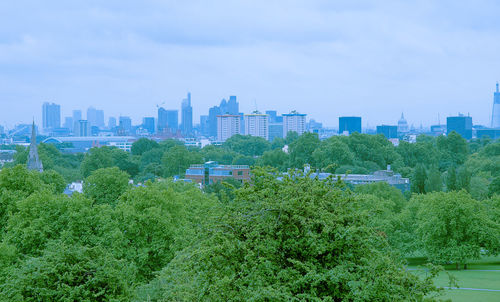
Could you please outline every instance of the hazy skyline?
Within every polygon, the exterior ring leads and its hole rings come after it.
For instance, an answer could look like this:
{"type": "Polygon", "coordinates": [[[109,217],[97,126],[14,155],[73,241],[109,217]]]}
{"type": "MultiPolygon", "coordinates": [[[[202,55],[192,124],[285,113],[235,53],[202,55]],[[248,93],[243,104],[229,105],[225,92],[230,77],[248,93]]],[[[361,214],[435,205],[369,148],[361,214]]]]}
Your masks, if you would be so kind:
{"type": "Polygon", "coordinates": [[[130,115],[137,124],[143,116],[156,116],[156,105],[164,102],[167,109],[180,109],[182,100],[188,91],[192,93],[192,103],[195,123],[223,98],[236,94],[242,112],[248,113],[257,108],[262,111],[274,109],[284,114],[294,109],[328,126],[338,126],[337,116],[358,115],[363,117],[363,125],[395,124],[403,111],[409,123],[416,126],[437,123],[438,112],[443,123],[446,116],[469,112],[475,124],[490,125],[495,81],[500,80],[500,3],[492,1],[355,1],[238,1],[42,1],[20,1],[2,2],[0,25],[0,124],[12,125],[21,122],[30,122],[33,116],[40,124],[42,102],[54,102],[61,105],[62,121],[74,109],[85,111],[90,106],[104,110],[106,116],[130,115]]]}

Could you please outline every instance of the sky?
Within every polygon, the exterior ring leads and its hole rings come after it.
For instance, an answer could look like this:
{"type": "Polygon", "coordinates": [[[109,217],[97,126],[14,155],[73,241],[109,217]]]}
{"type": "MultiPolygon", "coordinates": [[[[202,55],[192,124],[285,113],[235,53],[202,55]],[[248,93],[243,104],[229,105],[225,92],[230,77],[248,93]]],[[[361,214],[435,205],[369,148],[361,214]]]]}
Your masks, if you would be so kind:
{"type": "Polygon", "coordinates": [[[0,6],[0,123],[11,127],[18,123],[34,120],[41,124],[41,108],[44,101],[61,104],[62,120],[74,109],[86,110],[89,106],[104,110],[106,121],[109,116],[130,116],[137,125],[143,116],[155,116],[159,104],[168,109],[178,109],[187,92],[191,92],[195,123],[212,106],[231,95],[236,95],[242,112],[277,110],[280,114],[296,110],[330,127],[338,127],[338,117],[346,115],[363,116],[363,127],[381,124],[396,124],[402,111],[410,124],[417,126],[434,124],[460,112],[472,116],[474,124],[490,125],[494,86],[500,78],[500,1],[391,1],[275,0],[207,1],[114,0],[60,1],[17,0],[3,2],[0,6]]]}

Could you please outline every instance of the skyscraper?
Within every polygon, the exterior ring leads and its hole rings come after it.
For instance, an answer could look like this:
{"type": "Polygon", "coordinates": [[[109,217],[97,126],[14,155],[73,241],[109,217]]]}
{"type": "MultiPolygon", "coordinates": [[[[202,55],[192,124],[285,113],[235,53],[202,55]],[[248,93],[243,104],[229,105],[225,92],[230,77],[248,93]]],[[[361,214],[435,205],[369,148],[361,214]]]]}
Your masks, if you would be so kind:
{"type": "Polygon", "coordinates": [[[155,121],[154,117],[144,117],[142,127],[147,130],[149,134],[154,134],[155,132],[155,121]]]}
{"type": "Polygon", "coordinates": [[[168,132],[173,134],[177,132],[178,128],[178,110],[166,110],[162,107],[161,106],[158,110],[158,124],[157,128],[159,133],[166,133],[168,132]]]}
{"type": "Polygon", "coordinates": [[[298,133],[299,135],[303,134],[306,130],[306,114],[301,114],[296,111],[293,111],[288,114],[283,114],[283,136],[285,139],[287,135],[290,131],[298,133]]]}
{"type": "Polygon", "coordinates": [[[115,128],[117,124],[116,118],[114,117],[109,117],[108,122],[108,128],[111,129],[115,128]]]}
{"type": "Polygon", "coordinates": [[[381,125],[376,127],[377,131],[377,134],[382,134],[388,139],[397,138],[398,136],[398,126],[386,125],[381,125]]]}
{"type": "Polygon", "coordinates": [[[492,113],[491,127],[494,128],[500,128],[500,96],[499,85],[497,81],[496,86],[496,90],[494,93],[494,100],[493,104],[492,113]]]}
{"type": "Polygon", "coordinates": [[[126,116],[120,116],[119,119],[119,125],[121,129],[122,130],[126,133],[130,133],[130,132],[132,129],[132,122],[130,117],[126,116]]]}
{"type": "Polygon", "coordinates": [[[217,118],[217,141],[223,142],[234,135],[240,134],[240,123],[241,119],[240,115],[218,115],[217,118]]]}
{"type": "Polygon", "coordinates": [[[181,109],[181,130],[183,134],[183,135],[188,136],[192,134],[193,122],[193,113],[191,103],[191,95],[189,92],[186,99],[183,99],[181,109]]]}
{"type": "Polygon", "coordinates": [[[104,128],[104,114],[103,110],[98,110],[92,107],[89,107],[87,111],[87,120],[91,127],[92,126],[96,126],[100,128],[104,128]]]}
{"type": "Polygon", "coordinates": [[[355,132],[361,133],[361,117],[356,117],[353,116],[349,117],[339,117],[339,134],[351,134],[355,132]]]}
{"type": "Polygon", "coordinates": [[[472,137],[472,118],[468,116],[464,116],[463,114],[459,114],[458,116],[452,117],[447,117],[447,135],[448,135],[453,131],[454,131],[461,135],[463,138],[467,139],[471,139],[472,137]]]}
{"type": "Polygon", "coordinates": [[[201,115],[200,118],[200,130],[202,135],[206,137],[210,136],[209,133],[209,116],[207,115],[201,115]]]}
{"type": "Polygon", "coordinates": [[[87,120],[79,120],[78,123],[78,136],[85,137],[89,136],[89,132],[90,128],[87,120]]]}
{"type": "Polygon", "coordinates": [[[254,136],[261,137],[267,140],[269,139],[269,131],[268,127],[269,123],[268,116],[267,114],[262,114],[255,110],[252,114],[248,114],[244,115],[244,134],[254,136]]]}
{"type": "Polygon", "coordinates": [[[61,106],[54,103],[51,103],[45,102],[42,107],[42,111],[43,129],[47,129],[60,128],[61,122],[60,107],[61,106]]]}
{"type": "Polygon", "coordinates": [[[80,110],[73,110],[72,115],[73,122],[73,126],[72,130],[74,134],[74,135],[78,136],[79,134],[80,124],[79,126],[79,121],[82,120],[82,111],[80,110]]]}
{"type": "Polygon", "coordinates": [[[65,117],[65,121],[63,127],[66,128],[70,129],[70,131],[73,131],[74,124],[73,122],[73,118],[71,117],[65,117]]]}

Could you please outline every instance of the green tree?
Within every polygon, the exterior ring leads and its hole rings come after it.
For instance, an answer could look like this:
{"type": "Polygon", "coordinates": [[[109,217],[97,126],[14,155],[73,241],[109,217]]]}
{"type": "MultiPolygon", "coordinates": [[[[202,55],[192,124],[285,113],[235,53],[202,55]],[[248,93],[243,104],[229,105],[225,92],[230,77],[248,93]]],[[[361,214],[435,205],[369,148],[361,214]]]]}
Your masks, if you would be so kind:
{"type": "Polygon", "coordinates": [[[355,156],[350,150],[347,144],[342,141],[343,137],[332,137],[322,142],[320,146],[313,151],[312,157],[314,161],[315,166],[321,169],[332,165],[336,167],[339,167],[343,165],[352,165],[354,161],[355,156]]]}
{"type": "Polygon", "coordinates": [[[67,184],[64,178],[60,174],[53,170],[45,170],[40,174],[40,178],[42,182],[52,187],[55,193],[63,193],[65,189],[67,184]]]}
{"type": "Polygon", "coordinates": [[[288,166],[289,158],[288,154],[284,152],[280,149],[274,149],[276,150],[267,151],[260,157],[258,159],[256,164],[260,166],[267,166],[277,168],[278,170],[283,172],[287,170],[288,166]]]}
{"type": "Polygon", "coordinates": [[[425,192],[438,192],[443,191],[443,182],[441,174],[437,168],[438,167],[432,166],[428,172],[428,176],[425,182],[425,192]]]}
{"type": "Polygon", "coordinates": [[[493,179],[488,188],[489,196],[494,196],[495,194],[499,194],[500,196],[500,176],[498,176],[493,179]]]}
{"type": "Polygon", "coordinates": [[[470,260],[479,258],[482,252],[495,255],[499,252],[500,242],[499,225],[488,218],[484,205],[473,199],[464,191],[456,192],[441,192],[415,196],[420,205],[417,214],[417,228],[416,233],[426,255],[434,263],[455,263],[458,270],[461,264],[466,265],[470,260]]]}
{"type": "Polygon", "coordinates": [[[277,180],[274,175],[255,172],[256,176],[252,185],[245,186],[237,192],[235,202],[224,204],[219,216],[203,235],[203,240],[179,253],[160,274],[158,281],[152,283],[145,295],[149,294],[161,301],[254,301],[261,300],[284,301],[297,299],[307,301],[345,301],[406,300],[417,301],[425,298],[432,299],[431,293],[436,290],[430,279],[422,280],[403,268],[403,264],[391,253],[383,236],[365,224],[366,216],[358,210],[356,199],[348,192],[333,188],[332,184],[297,175],[277,180]]]}
{"type": "Polygon", "coordinates": [[[271,145],[268,141],[261,137],[252,136],[248,135],[242,136],[244,135],[235,135],[228,139],[224,142],[223,146],[229,150],[233,151],[242,155],[253,156],[260,156],[266,151],[271,149],[271,145]]]}
{"type": "Polygon", "coordinates": [[[128,173],[131,177],[133,177],[139,173],[139,167],[138,163],[132,160],[130,154],[127,152],[123,150],[116,148],[111,149],[111,153],[113,160],[113,165],[128,173]]]}
{"type": "Polygon", "coordinates": [[[420,164],[416,166],[413,177],[411,185],[412,189],[412,191],[417,193],[422,194],[426,192],[425,190],[425,186],[427,178],[426,168],[422,165],[420,164]]]}
{"type": "Polygon", "coordinates": [[[465,166],[461,168],[460,168],[458,172],[457,179],[457,189],[460,190],[464,189],[465,190],[468,192],[470,192],[471,186],[471,175],[470,173],[465,166]]]}
{"type": "Polygon", "coordinates": [[[447,173],[446,180],[446,184],[447,190],[448,192],[457,190],[458,188],[457,181],[456,168],[453,166],[451,166],[448,171],[447,173]]]}
{"type": "Polygon", "coordinates": [[[129,175],[116,167],[109,168],[104,168],[94,171],[90,176],[86,178],[83,184],[83,193],[88,197],[95,201],[98,204],[107,204],[114,205],[117,203],[118,197],[124,193],[128,187],[129,175]]]}
{"type": "Polygon", "coordinates": [[[141,155],[148,151],[149,151],[155,148],[159,148],[159,144],[155,141],[147,138],[140,138],[140,139],[134,142],[131,147],[131,151],[132,155],[141,155]]]}
{"type": "Polygon", "coordinates": [[[89,150],[85,155],[82,162],[80,167],[83,177],[87,178],[92,172],[101,168],[107,168],[113,166],[113,159],[112,155],[111,148],[107,147],[94,147],[89,150]]]}
{"type": "Polygon", "coordinates": [[[185,146],[181,146],[177,145],[172,147],[166,151],[163,155],[162,160],[164,171],[164,176],[169,177],[176,175],[183,176],[187,168],[192,164],[198,164],[202,163],[202,159],[201,155],[197,152],[190,152],[185,146]]]}
{"type": "Polygon", "coordinates": [[[312,155],[315,149],[320,145],[320,141],[317,133],[303,133],[299,138],[289,145],[290,165],[295,168],[303,168],[305,164],[313,164],[313,160],[312,155]]]}

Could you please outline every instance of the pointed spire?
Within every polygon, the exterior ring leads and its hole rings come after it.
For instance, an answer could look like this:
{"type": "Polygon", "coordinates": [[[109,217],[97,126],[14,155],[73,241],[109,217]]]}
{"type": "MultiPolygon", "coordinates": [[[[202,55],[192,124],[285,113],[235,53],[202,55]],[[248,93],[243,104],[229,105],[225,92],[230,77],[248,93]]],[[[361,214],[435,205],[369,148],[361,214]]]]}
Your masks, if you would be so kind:
{"type": "Polygon", "coordinates": [[[404,114],[402,111],[401,116],[401,120],[402,120],[406,119],[404,118],[404,114]]]}
{"type": "Polygon", "coordinates": [[[32,129],[31,140],[30,144],[29,153],[27,164],[27,168],[30,170],[35,170],[41,172],[43,171],[43,166],[38,154],[37,150],[36,135],[36,130],[34,121],[33,119],[32,129]]]}

